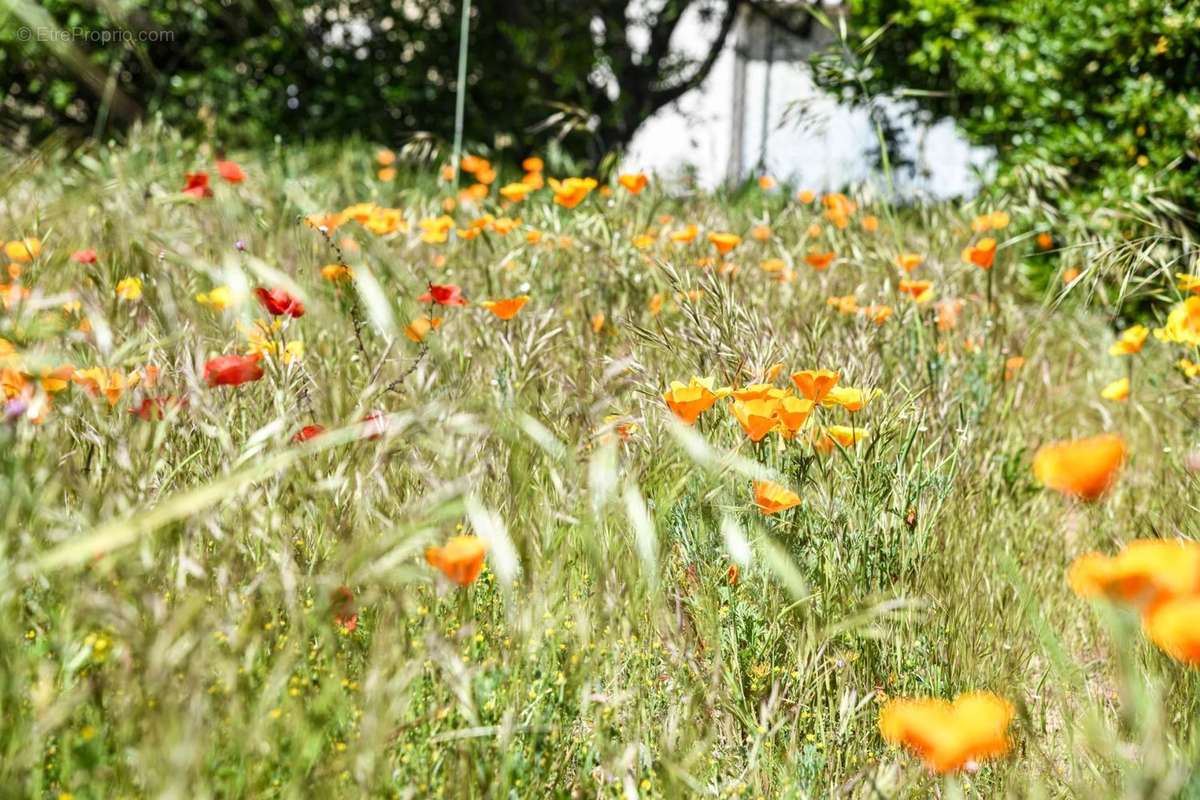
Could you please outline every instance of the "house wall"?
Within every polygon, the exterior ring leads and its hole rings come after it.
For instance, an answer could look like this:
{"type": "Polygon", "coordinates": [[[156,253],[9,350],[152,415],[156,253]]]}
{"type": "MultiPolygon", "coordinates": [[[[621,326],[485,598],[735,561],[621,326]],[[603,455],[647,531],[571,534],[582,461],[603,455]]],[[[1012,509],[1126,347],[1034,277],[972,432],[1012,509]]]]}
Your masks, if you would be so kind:
{"type": "MultiPolygon", "coordinates": [[[[814,85],[806,65],[775,61],[771,69],[769,97],[764,98],[768,66],[762,61],[748,61],[745,66],[745,96],[741,154],[742,172],[751,175],[765,173],[799,187],[823,192],[865,182],[884,192],[888,182],[871,168],[870,152],[877,138],[867,112],[849,109],[814,85]],[[759,168],[763,154],[764,104],[766,125],[765,163],[759,168]]],[[[739,159],[733,158],[737,36],[732,35],[704,85],[647,120],[632,140],[625,162],[625,168],[644,170],[682,181],[692,178],[700,187],[711,188],[729,181],[739,159]]],[[[905,198],[919,195],[940,198],[972,195],[978,188],[977,168],[987,170],[989,151],[968,145],[949,119],[931,126],[904,127],[909,144],[904,154],[918,164],[914,173],[894,176],[896,192],[905,198]]],[[[702,57],[713,31],[693,12],[680,25],[672,45],[702,57]]],[[[884,105],[894,113],[901,107],[895,102],[884,105]]]]}

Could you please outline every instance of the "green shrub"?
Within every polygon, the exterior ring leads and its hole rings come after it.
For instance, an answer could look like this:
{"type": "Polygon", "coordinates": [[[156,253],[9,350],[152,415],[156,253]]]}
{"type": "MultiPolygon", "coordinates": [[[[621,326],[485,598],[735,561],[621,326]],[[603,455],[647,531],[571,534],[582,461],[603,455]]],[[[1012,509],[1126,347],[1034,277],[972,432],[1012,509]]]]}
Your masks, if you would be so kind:
{"type": "Polygon", "coordinates": [[[897,90],[928,116],[953,116],[972,141],[996,148],[999,163],[998,188],[1017,189],[1030,174],[1062,174],[1065,184],[1042,180],[1038,185],[1058,205],[1086,214],[1102,207],[1139,206],[1193,223],[1200,204],[1200,3],[1149,0],[993,0],[853,0],[848,42],[854,57],[823,62],[822,81],[861,100],[897,90]]]}

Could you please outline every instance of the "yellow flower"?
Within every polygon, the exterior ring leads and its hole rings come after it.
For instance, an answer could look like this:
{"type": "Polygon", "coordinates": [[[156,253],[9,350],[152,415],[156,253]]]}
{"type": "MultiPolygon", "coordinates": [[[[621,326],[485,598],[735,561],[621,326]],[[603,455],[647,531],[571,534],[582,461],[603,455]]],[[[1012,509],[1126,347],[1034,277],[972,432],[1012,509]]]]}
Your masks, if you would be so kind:
{"type": "Polygon", "coordinates": [[[858,388],[835,386],[829,390],[821,401],[822,405],[829,406],[837,405],[851,412],[856,412],[862,409],[870,401],[882,393],[878,390],[866,390],[858,388]]]}
{"type": "Polygon", "coordinates": [[[407,227],[401,210],[392,208],[373,208],[363,225],[367,230],[377,235],[385,235],[393,233],[399,230],[405,230],[407,227]]]}
{"type": "Polygon", "coordinates": [[[200,293],[196,295],[196,299],[200,304],[208,306],[217,311],[222,311],[228,308],[234,304],[234,299],[232,291],[228,286],[220,286],[213,288],[209,293],[200,293]]]}
{"type": "Polygon", "coordinates": [[[523,182],[515,182],[503,186],[499,191],[502,197],[514,203],[521,202],[533,191],[533,187],[523,182]]]}
{"type": "Polygon", "coordinates": [[[139,300],[142,295],[142,281],[136,277],[128,277],[119,281],[116,287],[116,296],[120,299],[132,302],[139,300]]]}
{"type": "Polygon", "coordinates": [[[1191,296],[1173,308],[1169,315],[1165,326],[1154,330],[1155,337],[1162,341],[1196,346],[1200,346],[1200,296],[1191,296]]]}
{"type": "Polygon", "coordinates": [[[4,249],[5,254],[10,260],[20,263],[27,263],[40,256],[42,249],[41,239],[29,237],[21,240],[7,242],[4,249]]]}
{"type": "Polygon", "coordinates": [[[1176,273],[1177,285],[1179,290],[1186,293],[1200,294],[1200,276],[1183,273],[1176,273]]]}
{"type": "Polygon", "coordinates": [[[282,360],[285,365],[289,365],[303,358],[304,352],[303,340],[296,340],[288,342],[284,349],[282,360]]]}
{"type": "Polygon", "coordinates": [[[1116,380],[1110,383],[1103,388],[1100,395],[1107,400],[1119,402],[1127,400],[1130,393],[1130,382],[1127,377],[1116,380]]]}
{"type": "Polygon", "coordinates": [[[339,264],[329,264],[321,268],[321,274],[324,279],[334,283],[344,280],[348,280],[352,279],[353,274],[351,269],[347,266],[339,264]]]}
{"type": "Polygon", "coordinates": [[[118,369],[109,370],[99,367],[94,367],[88,369],[76,370],[72,378],[74,382],[82,386],[93,396],[103,395],[111,406],[116,404],[127,389],[133,388],[140,380],[140,374],[136,372],[131,373],[128,377],[118,369]]]}
{"type": "Polygon", "coordinates": [[[420,238],[422,242],[433,244],[444,244],[448,239],[450,231],[454,228],[454,221],[451,217],[443,215],[439,217],[423,219],[418,224],[422,231],[420,238]]]}
{"type": "Polygon", "coordinates": [[[1109,353],[1116,356],[1131,355],[1140,352],[1149,333],[1148,329],[1144,326],[1139,324],[1131,327],[1122,332],[1119,338],[1110,348],[1109,353]]]}

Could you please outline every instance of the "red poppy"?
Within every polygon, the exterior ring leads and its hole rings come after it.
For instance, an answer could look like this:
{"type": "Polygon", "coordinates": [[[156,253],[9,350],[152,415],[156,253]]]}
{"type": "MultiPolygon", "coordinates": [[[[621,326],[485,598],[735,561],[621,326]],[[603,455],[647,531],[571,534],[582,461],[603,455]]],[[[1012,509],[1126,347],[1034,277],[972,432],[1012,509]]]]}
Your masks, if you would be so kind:
{"type": "Polygon", "coordinates": [[[216,357],[207,362],[204,368],[204,380],[211,386],[227,385],[234,386],[260,379],[264,373],[263,369],[259,363],[262,354],[246,355],[240,355],[235,354],[216,357]]]}
{"type": "Polygon", "coordinates": [[[364,428],[364,436],[369,440],[376,440],[381,439],[388,430],[388,419],[383,412],[377,411],[373,411],[362,418],[361,422],[365,423],[364,428]]]}
{"type": "Polygon", "coordinates": [[[302,443],[310,440],[320,435],[325,432],[325,427],[315,424],[306,426],[296,433],[292,438],[292,442],[297,443],[302,443]]]}
{"type": "Polygon", "coordinates": [[[231,183],[240,183],[244,181],[246,176],[242,168],[236,162],[221,160],[217,160],[215,164],[217,171],[221,178],[231,183]]]}
{"type": "Polygon", "coordinates": [[[431,302],[438,305],[451,306],[467,306],[467,301],[462,295],[462,288],[456,285],[441,285],[429,283],[429,290],[417,298],[419,302],[427,303],[431,302]]]}
{"type": "Polygon", "coordinates": [[[73,253],[70,257],[72,261],[82,264],[94,264],[97,260],[97,254],[95,250],[91,249],[83,249],[73,253]]]}
{"type": "Polygon", "coordinates": [[[357,628],[357,616],[352,589],[344,585],[339,587],[332,593],[331,604],[334,623],[346,633],[352,633],[357,628]]]}
{"type": "Polygon", "coordinates": [[[207,172],[198,172],[194,173],[186,173],[186,182],[182,194],[197,198],[205,198],[212,197],[212,191],[209,185],[209,177],[207,172]]]}
{"type": "Polygon", "coordinates": [[[267,289],[260,287],[255,289],[255,293],[261,304],[274,316],[287,315],[297,319],[306,312],[303,303],[283,289],[267,289]]]}

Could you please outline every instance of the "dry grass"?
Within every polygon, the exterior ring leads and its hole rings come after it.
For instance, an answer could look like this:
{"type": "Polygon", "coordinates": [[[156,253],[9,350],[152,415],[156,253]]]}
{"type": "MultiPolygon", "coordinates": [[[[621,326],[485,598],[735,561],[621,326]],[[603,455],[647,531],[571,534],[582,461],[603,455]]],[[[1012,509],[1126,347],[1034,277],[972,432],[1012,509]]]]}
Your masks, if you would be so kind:
{"type": "MultiPolygon", "coordinates": [[[[0,486],[5,532],[0,558],[0,795],[15,797],[833,797],[1171,797],[1198,794],[1197,677],[1145,645],[1131,620],[1073,598],[1062,576],[1073,556],[1140,536],[1196,536],[1197,479],[1183,464],[1195,442],[1196,390],[1173,369],[1178,354],[1152,340],[1135,362],[1133,399],[1115,406],[1098,395],[1125,367],[1107,354],[1117,314],[1142,297],[1175,292],[1160,241],[1124,249],[1060,240],[1054,253],[1038,255],[1030,238],[1046,217],[1011,200],[988,310],[986,274],[959,259],[976,208],[866,206],[843,231],[781,195],[596,197],[568,212],[539,194],[521,204],[522,231],[431,247],[411,231],[377,238],[351,222],[332,234],[359,243],[344,256],[360,280],[339,289],[318,274],[336,255],[299,216],[367,200],[404,209],[410,222],[439,214],[444,188],[406,170],[395,184],[376,181],[367,148],[285,150],[242,160],[250,179],[201,202],[179,199],[183,172],[208,162],[168,133],[150,129],[124,149],[90,151],[70,162],[6,163],[0,221],[3,236],[40,235],[46,249],[21,279],[34,294],[0,318],[0,334],[38,364],[161,369],[162,394],[188,397],[188,407],[147,423],[129,413],[136,391],[112,408],[76,387],[58,395],[46,421],[0,426],[0,486]],[[852,420],[871,434],[858,449],[821,456],[799,442],[752,445],[720,405],[691,430],[675,423],[659,395],[670,381],[711,374],[722,384],[747,384],[779,360],[790,370],[825,366],[883,394],[852,420]],[[966,779],[941,781],[879,739],[876,713],[881,696],[953,694],[989,688],[1018,705],[1014,753],[966,779]],[[239,328],[262,314],[252,297],[222,315],[195,302],[198,291],[265,284],[294,286],[309,310],[279,335],[305,342],[300,362],[268,361],[265,379],[234,389],[208,389],[198,377],[205,359],[247,347],[239,328]],[[1028,469],[1031,451],[1045,441],[1106,429],[1124,432],[1132,454],[1119,485],[1102,504],[1083,508],[1038,489],[1028,469]],[[711,246],[629,246],[663,212],[711,231],[771,224],[770,242],[744,241],[731,257],[742,269],[732,278],[693,266],[711,246]],[[428,281],[460,283],[472,299],[529,293],[531,303],[509,324],[475,307],[450,309],[424,349],[401,335],[428,281]],[[420,554],[462,527],[493,541],[484,577],[465,591],[437,581],[420,554]],[[939,332],[930,309],[896,293],[895,255],[921,251],[938,296],[966,302],[958,328],[939,332]],[[769,473],[799,491],[803,506],[768,519],[752,506],[751,476],[769,473]],[[825,298],[848,294],[896,308],[884,325],[837,314],[825,298]],[[803,265],[812,222],[840,260],[821,274],[803,265]],[[334,591],[344,584],[354,591],[359,627],[347,634],[332,622],[334,591]],[[756,267],[768,256],[795,262],[796,282],[782,285],[756,267]],[[386,437],[365,440],[357,421],[373,410],[390,415],[386,437]],[[116,303],[114,285],[128,275],[145,281],[139,303],[116,303]],[[332,431],[300,447],[289,437],[313,421],[332,431]],[[56,310],[78,298],[94,333],[56,310]],[[96,266],[74,265],[66,256],[85,245],[100,252],[96,266]],[[1074,265],[1089,270],[1065,292],[1060,272],[1074,265]],[[1027,362],[1006,381],[1004,360],[1017,354],[1027,362]],[[614,435],[617,422],[637,425],[627,442],[614,435]],[[865,213],[881,217],[877,233],[862,230],[865,213]],[[736,586],[726,579],[735,558],[744,562],[736,586]],[[647,310],[653,293],[666,299],[657,317],[647,310]],[[527,228],[544,231],[542,244],[526,244],[527,228]]],[[[809,424],[848,423],[847,412],[821,409],[809,424]]]]}

